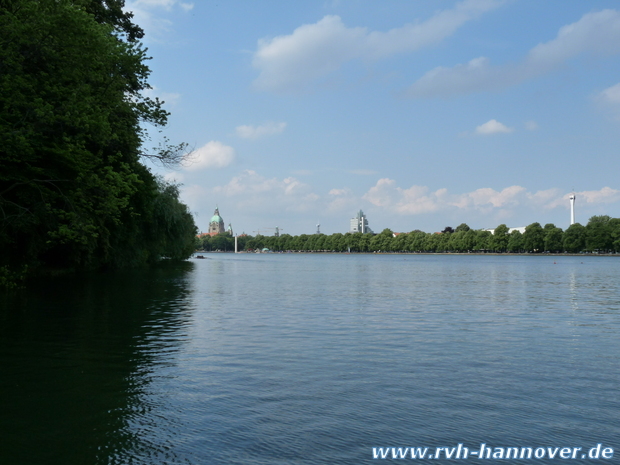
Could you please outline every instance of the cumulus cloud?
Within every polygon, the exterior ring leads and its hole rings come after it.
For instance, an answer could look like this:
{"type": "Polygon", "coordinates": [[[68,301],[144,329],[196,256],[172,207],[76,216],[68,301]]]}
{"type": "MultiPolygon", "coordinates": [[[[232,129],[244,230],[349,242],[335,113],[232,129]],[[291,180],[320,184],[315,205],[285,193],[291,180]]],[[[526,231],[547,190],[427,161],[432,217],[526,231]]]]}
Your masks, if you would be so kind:
{"type": "Polygon", "coordinates": [[[236,132],[237,136],[247,139],[256,139],[265,136],[278,134],[283,132],[287,125],[287,123],[283,122],[275,123],[277,122],[268,122],[264,124],[257,126],[247,125],[243,125],[236,127],[236,132]]]}
{"type": "Polygon", "coordinates": [[[424,186],[415,186],[405,189],[396,186],[396,181],[388,178],[382,178],[377,181],[376,185],[371,188],[362,198],[368,201],[375,206],[387,208],[401,214],[417,214],[435,211],[441,207],[442,199],[448,190],[440,188],[437,192],[430,193],[428,188],[424,186]]]}
{"type": "Polygon", "coordinates": [[[337,70],[345,63],[355,59],[376,60],[402,53],[409,53],[435,44],[455,33],[457,29],[467,22],[500,5],[502,0],[466,0],[457,4],[454,8],[442,11],[424,22],[411,23],[385,32],[371,31],[364,27],[346,27],[339,16],[328,15],[316,23],[303,25],[294,30],[292,34],[260,40],[253,58],[253,66],[260,71],[254,85],[261,90],[280,92],[296,92],[304,89],[317,80],[324,77],[337,70]]]}
{"type": "MultiPolygon", "coordinates": [[[[452,194],[445,187],[432,192],[428,187],[415,185],[408,188],[397,187],[396,181],[388,178],[382,178],[361,197],[373,205],[401,215],[414,215],[440,211],[457,210],[476,211],[486,214],[495,214],[499,217],[509,217],[512,210],[523,207],[535,210],[550,210],[556,208],[569,209],[568,194],[557,188],[532,192],[521,186],[516,185],[507,187],[499,191],[491,188],[480,188],[470,192],[458,194],[452,194]]],[[[589,204],[608,204],[620,201],[620,190],[605,187],[599,190],[576,192],[577,202],[583,202],[589,204]]]]}
{"type": "Polygon", "coordinates": [[[218,141],[211,141],[203,146],[185,156],[182,165],[186,170],[194,171],[209,168],[222,168],[228,166],[235,158],[235,150],[231,147],[225,145],[218,141]]]}
{"type": "Polygon", "coordinates": [[[350,211],[359,205],[359,199],[354,195],[350,189],[346,188],[333,188],[328,192],[327,209],[330,213],[350,211]]]}
{"type": "Polygon", "coordinates": [[[508,127],[494,119],[493,119],[481,125],[476,127],[476,133],[482,135],[488,135],[500,133],[508,133],[513,132],[514,129],[508,127]]]}
{"type": "Polygon", "coordinates": [[[413,98],[440,97],[505,88],[531,78],[551,72],[562,66],[569,60],[580,55],[601,56],[611,55],[620,53],[620,12],[613,10],[605,10],[598,12],[586,14],[578,21],[560,29],[554,40],[534,46],[520,62],[497,66],[493,66],[487,57],[478,57],[465,64],[459,64],[453,67],[438,67],[428,72],[409,88],[407,94],[413,98]]]}
{"type": "Polygon", "coordinates": [[[310,186],[301,182],[294,177],[290,177],[280,180],[276,178],[267,178],[252,170],[247,170],[239,175],[232,178],[226,185],[213,187],[212,191],[217,196],[223,196],[227,198],[238,198],[245,209],[258,207],[272,209],[282,208],[293,211],[305,211],[313,208],[319,196],[312,192],[310,186]]]}
{"type": "Polygon", "coordinates": [[[553,189],[542,190],[535,192],[526,194],[528,199],[535,205],[543,207],[548,209],[553,208],[564,205],[568,205],[567,201],[570,194],[563,195],[561,190],[556,188],[551,188],[553,189]]]}
{"type": "Polygon", "coordinates": [[[600,93],[599,97],[604,101],[608,103],[615,104],[620,104],[620,83],[606,89],[600,93]]]}
{"type": "Polygon", "coordinates": [[[458,195],[453,199],[449,201],[449,204],[461,208],[485,208],[489,207],[500,208],[512,205],[516,205],[519,201],[519,197],[527,190],[523,187],[519,186],[511,186],[499,191],[489,188],[481,188],[472,192],[458,195]]]}
{"type": "Polygon", "coordinates": [[[209,198],[208,196],[209,192],[202,185],[195,185],[183,186],[181,189],[181,196],[183,200],[188,206],[192,211],[196,211],[203,207],[205,199],[209,198]]]}
{"type": "MultiPolygon", "coordinates": [[[[597,191],[582,191],[575,194],[576,198],[575,203],[582,199],[587,203],[599,204],[602,203],[606,204],[615,202],[620,201],[620,190],[613,189],[608,187],[605,187],[597,191]]],[[[570,194],[568,194],[564,197],[567,199],[570,194]]]]}

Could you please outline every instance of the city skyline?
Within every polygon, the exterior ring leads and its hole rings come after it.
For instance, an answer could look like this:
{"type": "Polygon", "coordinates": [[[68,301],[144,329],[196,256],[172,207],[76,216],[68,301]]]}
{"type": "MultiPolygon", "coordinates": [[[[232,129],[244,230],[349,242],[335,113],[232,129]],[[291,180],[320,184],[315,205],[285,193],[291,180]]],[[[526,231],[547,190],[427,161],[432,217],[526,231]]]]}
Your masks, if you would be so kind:
{"type": "Polygon", "coordinates": [[[620,192],[615,174],[620,166],[615,150],[620,119],[620,14],[616,2],[605,0],[563,3],[489,0],[394,2],[341,1],[237,3],[137,0],[126,4],[146,33],[153,96],[163,99],[172,114],[164,134],[174,142],[188,142],[194,155],[175,171],[153,166],[154,171],[182,184],[181,197],[195,214],[199,229],[205,231],[216,203],[241,233],[277,225],[290,234],[312,234],[318,221],[324,234],[347,231],[352,213],[363,209],[375,229],[436,231],[465,222],[474,229],[553,223],[566,230],[570,223],[570,194],[579,198],[575,221],[585,225],[592,215],[620,216],[620,192]]]}

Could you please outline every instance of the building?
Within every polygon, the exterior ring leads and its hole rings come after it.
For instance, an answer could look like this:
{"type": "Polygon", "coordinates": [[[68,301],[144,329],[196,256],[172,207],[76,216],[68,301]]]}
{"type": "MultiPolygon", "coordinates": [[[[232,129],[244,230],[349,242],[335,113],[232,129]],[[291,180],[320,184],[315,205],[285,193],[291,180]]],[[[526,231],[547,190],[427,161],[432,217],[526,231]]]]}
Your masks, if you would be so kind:
{"type": "Polygon", "coordinates": [[[219,209],[216,207],[214,214],[210,221],[209,225],[208,234],[212,236],[225,233],[225,229],[224,222],[222,218],[219,213],[219,209]]]}
{"type": "Polygon", "coordinates": [[[354,233],[358,232],[365,233],[370,233],[374,232],[368,227],[368,221],[362,210],[360,210],[355,217],[350,220],[350,227],[349,232],[354,233]]]}
{"type": "MultiPolygon", "coordinates": [[[[517,231],[524,235],[525,231],[526,226],[525,228],[525,226],[523,227],[509,228],[508,230],[508,234],[512,233],[513,231],[517,231]]],[[[484,231],[487,231],[491,233],[492,234],[494,234],[495,230],[496,229],[484,229],[484,231]]]]}

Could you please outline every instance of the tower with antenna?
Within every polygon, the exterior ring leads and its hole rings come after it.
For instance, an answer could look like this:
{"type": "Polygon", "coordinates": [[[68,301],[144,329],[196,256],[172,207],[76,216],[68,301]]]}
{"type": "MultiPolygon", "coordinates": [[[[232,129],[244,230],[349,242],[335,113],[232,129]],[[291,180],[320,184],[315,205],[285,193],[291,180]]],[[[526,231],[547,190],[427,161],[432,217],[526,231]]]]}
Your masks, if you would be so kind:
{"type": "Polygon", "coordinates": [[[574,208],[576,196],[575,196],[574,192],[569,196],[571,212],[571,216],[570,225],[576,224],[575,223],[575,212],[574,208]]]}
{"type": "Polygon", "coordinates": [[[316,228],[317,228],[316,230],[316,234],[321,234],[320,231],[320,223],[317,223],[316,228]]]}

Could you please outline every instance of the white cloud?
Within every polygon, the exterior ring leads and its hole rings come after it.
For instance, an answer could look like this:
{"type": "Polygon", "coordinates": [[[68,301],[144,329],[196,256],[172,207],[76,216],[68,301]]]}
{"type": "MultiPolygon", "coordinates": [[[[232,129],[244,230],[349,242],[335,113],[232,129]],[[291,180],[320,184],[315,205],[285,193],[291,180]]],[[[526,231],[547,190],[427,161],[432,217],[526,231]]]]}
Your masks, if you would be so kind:
{"type": "Polygon", "coordinates": [[[532,193],[527,193],[527,198],[535,205],[537,205],[547,209],[568,205],[568,197],[570,194],[563,195],[561,190],[556,188],[551,189],[543,190],[532,193]]]}
{"type": "Polygon", "coordinates": [[[194,171],[209,168],[222,168],[229,165],[235,159],[235,150],[231,147],[225,145],[218,141],[211,141],[185,156],[182,165],[186,170],[194,171]]]}
{"type": "Polygon", "coordinates": [[[538,124],[534,121],[530,120],[532,121],[529,121],[525,122],[525,128],[530,131],[534,131],[538,129],[539,128],[538,124]]]}
{"type": "Polygon", "coordinates": [[[328,194],[329,196],[327,200],[327,210],[331,213],[350,211],[354,209],[356,205],[359,205],[359,199],[354,195],[350,189],[346,188],[339,189],[335,188],[330,190],[328,194]]]}
{"type": "Polygon", "coordinates": [[[608,103],[615,104],[620,104],[620,83],[606,89],[600,93],[599,97],[604,101],[608,103]]]}
{"type": "Polygon", "coordinates": [[[176,184],[182,183],[184,179],[184,177],[183,173],[175,172],[168,172],[170,173],[166,173],[163,177],[165,181],[170,182],[176,184]]]}
{"type": "Polygon", "coordinates": [[[340,17],[328,15],[316,23],[303,25],[294,30],[292,34],[259,41],[253,60],[253,66],[259,70],[259,75],[253,84],[260,90],[283,92],[296,92],[308,87],[311,83],[336,71],[345,63],[355,59],[376,60],[392,56],[396,54],[412,52],[435,44],[455,33],[460,26],[501,4],[502,0],[466,0],[459,3],[452,9],[441,11],[426,21],[413,23],[384,32],[370,31],[363,27],[346,27],[340,17]]]}
{"type": "Polygon", "coordinates": [[[570,59],[583,54],[598,56],[612,55],[620,53],[620,12],[613,10],[604,10],[599,12],[586,14],[579,21],[563,27],[559,31],[556,38],[548,42],[533,47],[521,62],[499,66],[492,66],[489,59],[485,57],[476,58],[465,64],[460,64],[451,68],[439,67],[428,72],[408,89],[408,96],[417,98],[446,96],[501,89],[558,69],[570,59]]]}
{"type": "MultiPolygon", "coordinates": [[[[491,188],[480,188],[470,192],[459,194],[452,194],[445,188],[439,189],[433,192],[426,186],[412,186],[408,188],[397,187],[396,181],[388,178],[382,178],[361,197],[375,206],[400,215],[415,215],[433,212],[455,210],[462,210],[472,212],[476,211],[486,215],[492,214],[497,218],[507,218],[511,216],[513,211],[520,208],[526,208],[534,211],[547,210],[558,208],[569,209],[568,198],[570,194],[564,194],[562,190],[555,188],[533,192],[529,192],[526,188],[518,185],[510,186],[498,191],[491,188]]],[[[594,205],[607,204],[620,202],[620,190],[605,187],[599,190],[576,192],[577,206],[581,202],[594,205]]]]}
{"type": "Polygon", "coordinates": [[[275,123],[277,122],[268,122],[264,124],[259,126],[243,125],[236,127],[236,133],[238,137],[249,139],[254,139],[265,136],[278,134],[283,132],[287,125],[287,123],[283,122],[275,123]]]}
{"type": "Polygon", "coordinates": [[[216,197],[236,200],[239,209],[246,210],[253,210],[276,211],[284,209],[290,211],[306,211],[315,209],[319,196],[312,192],[310,186],[301,182],[294,177],[290,177],[280,180],[276,178],[267,178],[252,170],[247,170],[239,175],[232,178],[227,184],[210,189],[216,197]]]}
{"type": "Polygon", "coordinates": [[[393,204],[392,195],[395,188],[396,181],[388,178],[382,178],[377,181],[376,185],[371,188],[362,198],[379,207],[389,206],[393,204]]]}
{"type": "MultiPolygon", "coordinates": [[[[545,218],[557,217],[556,209],[568,220],[569,194],[557,188],[529,192],[524,186],[515,185],[500,189],[485,187],[462,193],[452,193],[446,188],[432,190],[426,186],[415,185],[403,188],[393,179],[381,178],[361,197],[347,187],[332,188],[321,195],[316,194],[310,186],[293,177],[282,178],[266,177],[252,170],[246,170],[219,185],[211,186],[207,183],[195,184],[181,188],[182,197],[190,207],[204,217],[198,219],[204,223],[211,216],[215,202],[226,206],[227,210],[251,218],[254,225],[263,227],[279,218],[291,218],[293,214],[301,214],[296,221],[317,217],[348,218],[361,207],[374,217],[378,215],[404,218],[430,214],[429,217],[458,218],[490,225],[505,223],[520,227],[532,221],[547,222],[545,218]],[[205,199],[210,199],[211,204],[205,206],[205,199]]],[[[620,203],[620,190],[605,187],[598,190],[576,192],[578,214],[584,218],[596,214],[600,214],[605,205],[620,203]]]]}
{"type": "Polygon", "coordinates": [[[508,127],[494,119],[493,119],[481,125],[476,127],[476,133],[482,135],[488,135],[500,133],[508,133],[513,132],[514,129],[508,127]]]}
{"type": "Polygon", "coordinates": [[[520,186],[510,186],[501,191],[497,191],[491,188],[481,188],[469,193],[458,195],[456,201],[452,201],[452,205],[462,207],[472,207],[476,208],[487,207],[492,207],[499,208],[517,204],[520,196],[526,189],[520,186]]]}
{"type": "Polygon", "coordinates": [[[183,186],[181,189],[181,196],[183,200],[188,206],[190,210],[195,211],[201,209],[204,205],[205,199],[208,199],[208,192],[203,186],[197,185],[191,185],[189,186],[183,186]]]}
{"type": "MultiPolygon", "coordinates": [[[[605,203],[605,204],[620,201],[620,190],[613,189],[608,187],[605,187],[597,191],[584,191],[575,193],[576,198],[575,200],[576,204],[581,198],[585,199],[585,203],[592,203],[596,204],[605,203]]],[[[567,199],[569,194],[564,197],[567,199]]]]}

